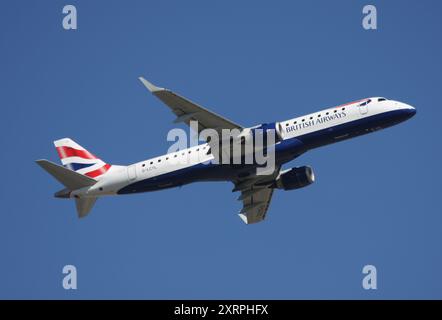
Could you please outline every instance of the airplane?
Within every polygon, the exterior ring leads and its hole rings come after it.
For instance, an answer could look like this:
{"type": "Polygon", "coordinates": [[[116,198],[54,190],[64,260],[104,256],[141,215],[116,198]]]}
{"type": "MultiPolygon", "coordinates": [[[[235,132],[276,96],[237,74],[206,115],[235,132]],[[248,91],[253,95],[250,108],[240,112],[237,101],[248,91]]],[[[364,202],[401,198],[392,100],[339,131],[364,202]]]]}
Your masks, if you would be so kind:
{"type": "Polygon", "coordinates": [[[238,200],[242,201],[243,206],[238,215],[247,225],[265,220],[274,189],[293,190],[308,186],[316,180],[311,166],[305,166],[282,169],[282,165],[313,149],[359,136],[392,126],[407,120],[416,114],[416,109],[408,104],[380,97],[372,97],[355,101],[284,121],[265,123],[252,127],[244,127],[213,112],[167,89],[156,86],[140,76],[140,81],[151,93],[162,101],[177,116],[175,123],[182,122],[190,126],[191,121],[198,121],[197,132],[210,128],[221,134],[222,129],[239,130],[242,136],[252,135],[259,130],[274,130],[275,138],[273,148],[275,156],[275,168],[271,173],[263,175],[256,174],[258,165],[254,162],[250,164],[228,164],[212,161],[215,157],[219,157],[223,149],[211,153],[215,140],[125,166],[108,164],[69,138],[65,138],[53,141],[63,166],[43,159],[35,162],[66,187],[53,195],[58,198],[75,199],[78,217],[86,217],[98,198],[103,196],[131,194],[165,189],[203,181],[228,181],[234,184],[233,192],[240,192],[238,200]],[[193,154],[193,160],[185,161],[171,161],[183,157],[190,158],[193,154]]]}

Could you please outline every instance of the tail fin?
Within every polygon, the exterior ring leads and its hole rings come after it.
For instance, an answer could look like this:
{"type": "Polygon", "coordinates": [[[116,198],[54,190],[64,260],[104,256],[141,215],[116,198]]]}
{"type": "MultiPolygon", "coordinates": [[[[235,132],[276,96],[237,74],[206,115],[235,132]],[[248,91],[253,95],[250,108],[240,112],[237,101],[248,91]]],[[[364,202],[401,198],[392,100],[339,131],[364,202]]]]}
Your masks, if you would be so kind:
{"type": "MultiPolygon", "coordinates": [[[[57,180],[67,188],[62,190],[55,194],[56,197],[67,198],[69,197],[70,191],[93,185],[98,181],[81,174],[66,168],[53,163],[47,160],[37,160],[36,163],[55,178],[57,180]]],[[[89,213],[96,201],[97,197],[90,197],[86,198],[79,198],[75,199],[76,201],[77,213],[80,218],[85,216],[89,213]]]]}
{"type": "Polygon", "coordinates": [[[69,138],[64,138],[59,140],[53,141],[56,148],[60,158],[63,166],[82,175],[92,178],[96,178],[97,179],[104,174],[109,170],[111,166],[100,159],[75,142],[69,138]]]}

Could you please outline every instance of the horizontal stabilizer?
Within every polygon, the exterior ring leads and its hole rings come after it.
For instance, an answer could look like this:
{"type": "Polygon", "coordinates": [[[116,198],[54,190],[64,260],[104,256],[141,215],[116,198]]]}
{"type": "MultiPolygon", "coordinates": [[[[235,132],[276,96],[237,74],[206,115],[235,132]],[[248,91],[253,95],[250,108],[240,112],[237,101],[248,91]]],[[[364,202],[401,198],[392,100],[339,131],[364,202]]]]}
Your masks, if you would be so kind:
{"type": "Polygon", "coordinates": [[[75,190],[81,188],[93,185],[98,181],[61,166],[47,160],[36,160],[36,163],[46,171],[67,188],[71,190],[75,190]]]}
{"type": "Polygon", "coordinates": [[[82,218],[86,216],[91,210],[97,199],[96,197],[89,197],[85,198],[79,198],[75,199],[76,201],[76,206],[79,219],[80,218],[82,218]]]}

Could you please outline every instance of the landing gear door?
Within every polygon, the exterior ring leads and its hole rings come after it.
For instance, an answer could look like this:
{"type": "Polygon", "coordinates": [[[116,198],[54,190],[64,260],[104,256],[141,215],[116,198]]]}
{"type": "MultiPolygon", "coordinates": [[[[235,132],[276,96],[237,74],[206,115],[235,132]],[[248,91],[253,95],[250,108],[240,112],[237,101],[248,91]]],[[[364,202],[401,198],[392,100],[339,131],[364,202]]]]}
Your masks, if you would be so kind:
{"type": "Polygon", "coordinates": [[[136,178],[137,177],[136,172],[136,166],[134,165],[132,165],[127,168],[128,177],[129,181],[134,181],[136,178]]]}

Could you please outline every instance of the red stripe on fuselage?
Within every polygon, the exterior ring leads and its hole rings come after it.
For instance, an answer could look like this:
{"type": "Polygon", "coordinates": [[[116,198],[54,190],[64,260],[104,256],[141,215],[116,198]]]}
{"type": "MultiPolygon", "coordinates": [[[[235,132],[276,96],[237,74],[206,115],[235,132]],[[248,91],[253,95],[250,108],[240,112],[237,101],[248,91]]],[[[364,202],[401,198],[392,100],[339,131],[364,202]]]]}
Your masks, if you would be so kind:
{"type": "Polygon", "coordinates": [[[338,108],[353,104],[366,100],[369,100],[367,99],[362,99],[358,100],[350,102],[334,107],[334,108],[338,108]]]}
{"type": "Polygon", "coordinates": [[[56,147],[59,157],[62,159],[69,157],[74,157],[74,156],[86,159],[97,159],[95,156],[86,150],[79,150],[71,147],[63,146],[61,147],[56,147]]]}
{"type": "Polygon", "coordinates": [[[85,173],[86,176],[93,178],[101,175],[107,172],[111,166],[112,165],[106,164],[104,166],[96,170],[89,172],[85,173]]]}

